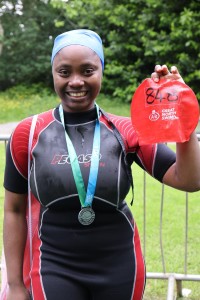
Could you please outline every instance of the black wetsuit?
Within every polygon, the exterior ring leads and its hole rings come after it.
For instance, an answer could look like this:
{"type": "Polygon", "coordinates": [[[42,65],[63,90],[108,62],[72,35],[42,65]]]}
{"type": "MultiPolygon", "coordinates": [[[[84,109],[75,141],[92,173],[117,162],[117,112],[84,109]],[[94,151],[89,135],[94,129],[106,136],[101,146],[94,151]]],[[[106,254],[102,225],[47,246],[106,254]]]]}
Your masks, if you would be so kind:
{"type": "MultiPolygon", "coordinates": [[[[145,266],[141,250],[139,236],[135,222],[129,209],[124,200],[130,188],[130,182],[121,145],[113,131],[113,125],[120,134],[126,150],[126,160],[130,166],[134,160],[150,174],[161,181],[165,173],[175,160],[175,155],[164,145],[152,145],[139,147],[137,137],[129,118],[108,115],[109,121],[105,115],[100,115],[101,139],[98,176],[96,189],[92,207],[96,215],[94,222],[88,226],[81,225],[78,220],[78,214],[81,208],[71,168],[62,125],[59,117],[58,108],[39,115],[35,131],[31,154],[32,154],[31,180],[33,223],[33,260],[30,275],[31,283],[28,274],[29,270],[25,265],[24,280],[27,287],[32,289],[33,299],[62,300],[138,300],[142,299],[145,285],[145,266]]],[[[17,193],[27,193],[27,172],[28,140],[31,122],[31,118],[27,118],[18,125],[13,134],[7,150],[7,158],[4,185],[7,190],[17,193]]],[[[84,182],[86,187],[88,181],[96,116],[96,110],[93,109],[85,113],[65,113],[66,129],[76,150],[84,182]]],[[[27,260],[28,252],[26,248],[25,255],[25,263],[27,260]]]]}

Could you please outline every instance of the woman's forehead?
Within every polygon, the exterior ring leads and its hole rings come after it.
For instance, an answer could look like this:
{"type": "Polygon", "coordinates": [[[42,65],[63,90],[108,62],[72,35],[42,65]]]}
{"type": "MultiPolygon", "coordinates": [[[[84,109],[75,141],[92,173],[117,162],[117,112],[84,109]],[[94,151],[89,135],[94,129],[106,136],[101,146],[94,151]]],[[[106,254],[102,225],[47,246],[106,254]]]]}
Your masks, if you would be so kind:
{"type": "Polygon", "coordinates": [[[61,49],[56,55],[54,61],[55,59],[55,63],[61,63],[61,62],[69,64],[82,64],[83,62],[94,63],[94,64],[101,63],[99,56],[91,49],[85,46],[77,45],[71,45],[61,49]]]}

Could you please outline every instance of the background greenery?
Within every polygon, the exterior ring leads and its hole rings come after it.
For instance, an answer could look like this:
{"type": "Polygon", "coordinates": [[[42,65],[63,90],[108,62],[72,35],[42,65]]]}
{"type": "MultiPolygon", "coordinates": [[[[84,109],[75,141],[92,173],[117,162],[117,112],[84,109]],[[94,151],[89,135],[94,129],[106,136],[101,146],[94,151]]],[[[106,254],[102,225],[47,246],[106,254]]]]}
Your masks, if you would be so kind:
{"type": "Polygon", "coordinates": [[[105,67],[103,88],[102,93],[112,96],[113,101],[117,98],[125,102],[130,102],[133,92],[140,82],[151,74],[156,64],[177,65],[186,82],[195,92],[200,100],[199,82],[200,76],[200,48],[199,44],[200,36],[200,1],[190,0],[182,0],[179,5],[176,1],[146,0],[65,0],[11,0],[9,1],[0,1],[0,40],[2,51],[0,58],[0,90],[4,90],[14,85],[23,84],[29,85],[42,82],[45,86],[52,87],[50,59],[53,42],[56,35],[65,31],[82,27],[97,31],[102,38],[105,52],[105,67]]]}

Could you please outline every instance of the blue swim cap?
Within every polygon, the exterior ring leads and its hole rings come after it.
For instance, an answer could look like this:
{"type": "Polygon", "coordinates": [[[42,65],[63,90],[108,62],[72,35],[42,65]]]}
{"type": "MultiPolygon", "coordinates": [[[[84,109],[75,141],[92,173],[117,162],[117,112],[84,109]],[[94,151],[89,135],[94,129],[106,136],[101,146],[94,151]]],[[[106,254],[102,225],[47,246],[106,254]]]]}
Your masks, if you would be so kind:
{"type": "Polygon", "coordinates": [[[51,64],[53,64],[53,61],[56,54],[63,48],[72,45],[80,45],[85,46],[93,50],[99,57],[101,61],[102,65],[102,69],[104,69],[104,55],[103,50],[102,41],[99,35],[95,32],[90,30],[84,29],[78,29],[76,30],[72,30],[61,34],[56,37],[54,41],[54,44],[52,52],[51,60],[51,64]]]}

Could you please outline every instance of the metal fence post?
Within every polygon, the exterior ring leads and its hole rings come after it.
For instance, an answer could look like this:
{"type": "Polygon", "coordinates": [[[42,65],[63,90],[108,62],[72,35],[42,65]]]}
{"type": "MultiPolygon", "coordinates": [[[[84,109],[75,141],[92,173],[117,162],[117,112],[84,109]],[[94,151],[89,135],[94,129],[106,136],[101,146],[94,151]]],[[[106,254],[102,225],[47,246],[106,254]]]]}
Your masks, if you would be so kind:
{"type": "Polygon", "coordinates": [[[167,298],[165,299],[170,300],[174,300],[174,293],[175,279],[174,274],[170,274],[168,280],[168,287],[167,298]]]}

